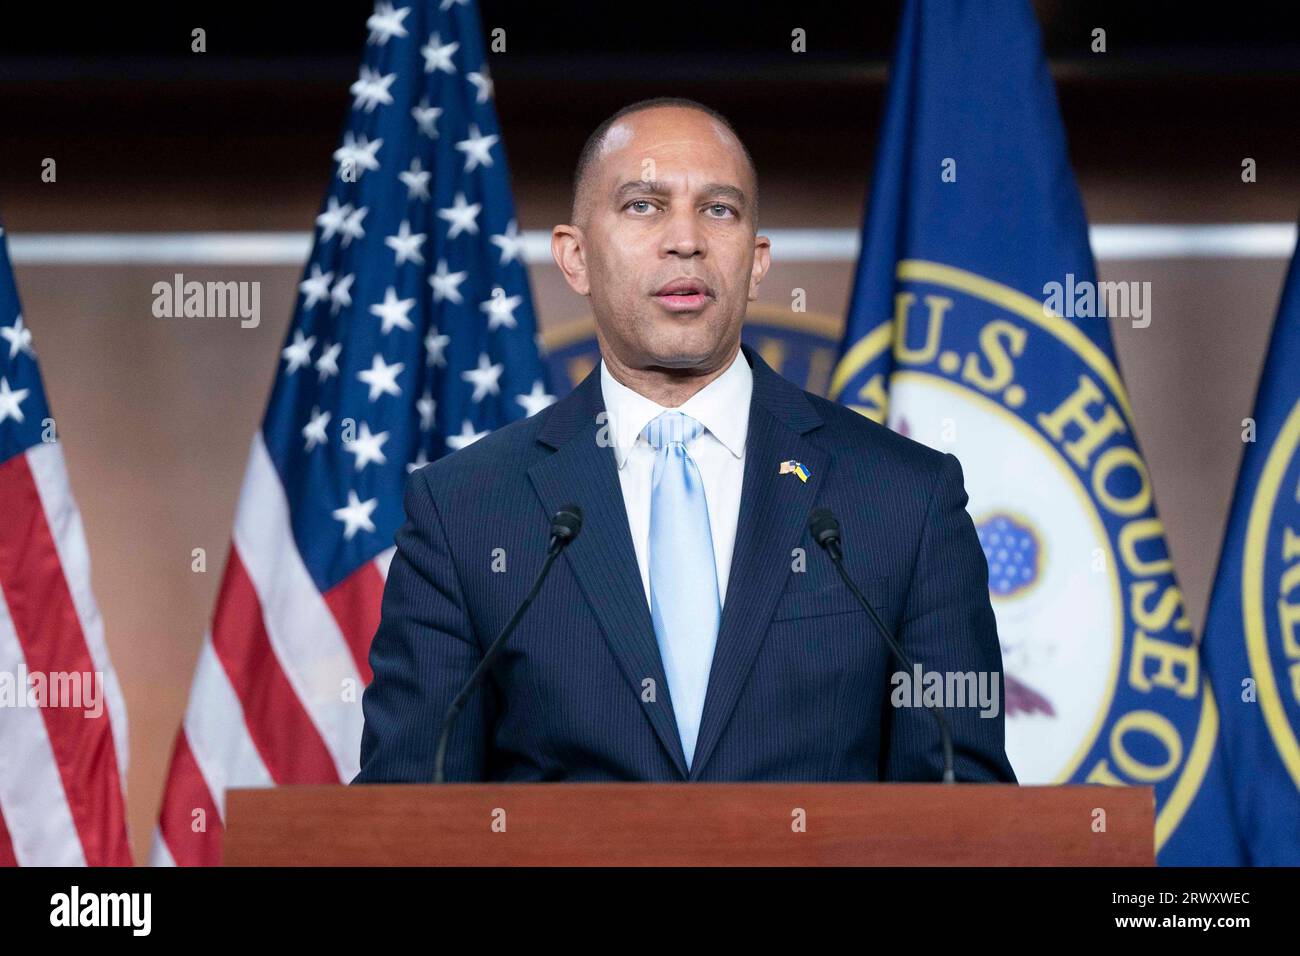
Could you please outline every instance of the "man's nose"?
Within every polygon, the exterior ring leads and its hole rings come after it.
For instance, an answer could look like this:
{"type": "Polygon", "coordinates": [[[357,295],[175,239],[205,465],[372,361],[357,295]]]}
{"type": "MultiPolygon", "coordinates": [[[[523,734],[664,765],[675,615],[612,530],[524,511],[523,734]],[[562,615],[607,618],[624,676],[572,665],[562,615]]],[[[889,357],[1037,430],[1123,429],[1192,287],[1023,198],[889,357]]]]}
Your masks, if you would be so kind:
{"type": "Polygon", "coordinates": [[[672,212],[665,222],[661,250],[661,254],[688,257],[707,254],[707,244],[696,212],[691,209],[679,209],[672,212]]]}

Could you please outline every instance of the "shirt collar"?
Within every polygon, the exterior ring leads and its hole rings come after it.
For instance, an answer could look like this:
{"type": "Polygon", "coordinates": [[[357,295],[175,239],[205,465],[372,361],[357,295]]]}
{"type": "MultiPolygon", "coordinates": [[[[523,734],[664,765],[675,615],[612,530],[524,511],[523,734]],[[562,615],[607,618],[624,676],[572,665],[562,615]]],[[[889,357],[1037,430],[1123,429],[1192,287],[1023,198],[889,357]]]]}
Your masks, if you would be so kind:
{"type": "MultiPolygon", "coordinates": [[[[728,369],[676,409],[698,421],[736,458],[742,457],[746,438],[752,389],[752,369],[740,349],[728,369]]],[[[618,467],[623,467],[631,450],[646,425],[662,413],[669,410],[618,381],[610,372],[602,358],[601,363],[601,388],[618,467]]]]}

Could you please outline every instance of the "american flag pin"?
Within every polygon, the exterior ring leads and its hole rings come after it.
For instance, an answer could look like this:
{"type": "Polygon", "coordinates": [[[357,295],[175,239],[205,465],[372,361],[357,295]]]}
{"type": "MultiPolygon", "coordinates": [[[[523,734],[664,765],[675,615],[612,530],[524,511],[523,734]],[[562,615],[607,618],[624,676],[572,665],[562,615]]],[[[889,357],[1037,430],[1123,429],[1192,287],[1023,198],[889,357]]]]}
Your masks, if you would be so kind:
{"type": "Polygon", "coordinates": [[[797,475],[802,482],[807,482],[810,474],[806,467],[800,462],[793,460],[788,460],[780,463],[779,474],[786,474],[791,473],[797,475]]]}

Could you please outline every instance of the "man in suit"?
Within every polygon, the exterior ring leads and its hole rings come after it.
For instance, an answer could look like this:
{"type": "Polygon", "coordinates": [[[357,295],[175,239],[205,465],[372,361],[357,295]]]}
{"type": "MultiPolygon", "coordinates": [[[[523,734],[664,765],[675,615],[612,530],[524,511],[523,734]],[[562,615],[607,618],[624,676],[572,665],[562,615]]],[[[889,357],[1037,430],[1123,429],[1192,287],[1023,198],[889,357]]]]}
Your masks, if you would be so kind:
{"type": "MultiPolygon", "coordinates": [[[[757,234],[757,178],[750,156],[723,116],[693,101],[661,98],[627,106],[592,133],[578,164],[570,223],[554,227],[551,251],[572,289],[591,300],[602,361],[568,397],[412,474],[370,658],[374,676],[365,693],[360,782],[428,781],[446,709],[531,586],[541,566],[554,512],[577,503],[586,519],[450,735],[445,779],[456,781],[613,781],[938,780],[943,766],[936,724],[921,708],[890,703],[899,664],[807,528],[812,509],[826,506],[841,521],[846,568],[909,656],[927,672],[990,674],[1001,701],[1002,667],[983,554],[971,520],[959,462],[783,380],[740,340],[742,321],[770,264],[769,239],[757,234]]],[[[958,781],[1015,781],[1004,750],[1004,718],[971,700],[948,708],[958,781]]]]}

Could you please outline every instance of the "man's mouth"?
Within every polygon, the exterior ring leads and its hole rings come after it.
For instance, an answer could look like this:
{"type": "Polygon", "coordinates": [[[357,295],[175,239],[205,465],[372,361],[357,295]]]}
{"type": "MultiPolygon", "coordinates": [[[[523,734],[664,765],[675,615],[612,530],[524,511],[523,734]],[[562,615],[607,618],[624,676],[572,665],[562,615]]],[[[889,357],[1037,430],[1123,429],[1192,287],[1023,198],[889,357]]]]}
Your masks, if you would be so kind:
{"type": "Polygon", "coordinates": [[[654,295],[657,301],[670,311],[679,312],[696,311],[702,308],[711,300],[712,296],[708,286],[700,280],[685,278],[675,280],[663,286],[654,295]]]}

